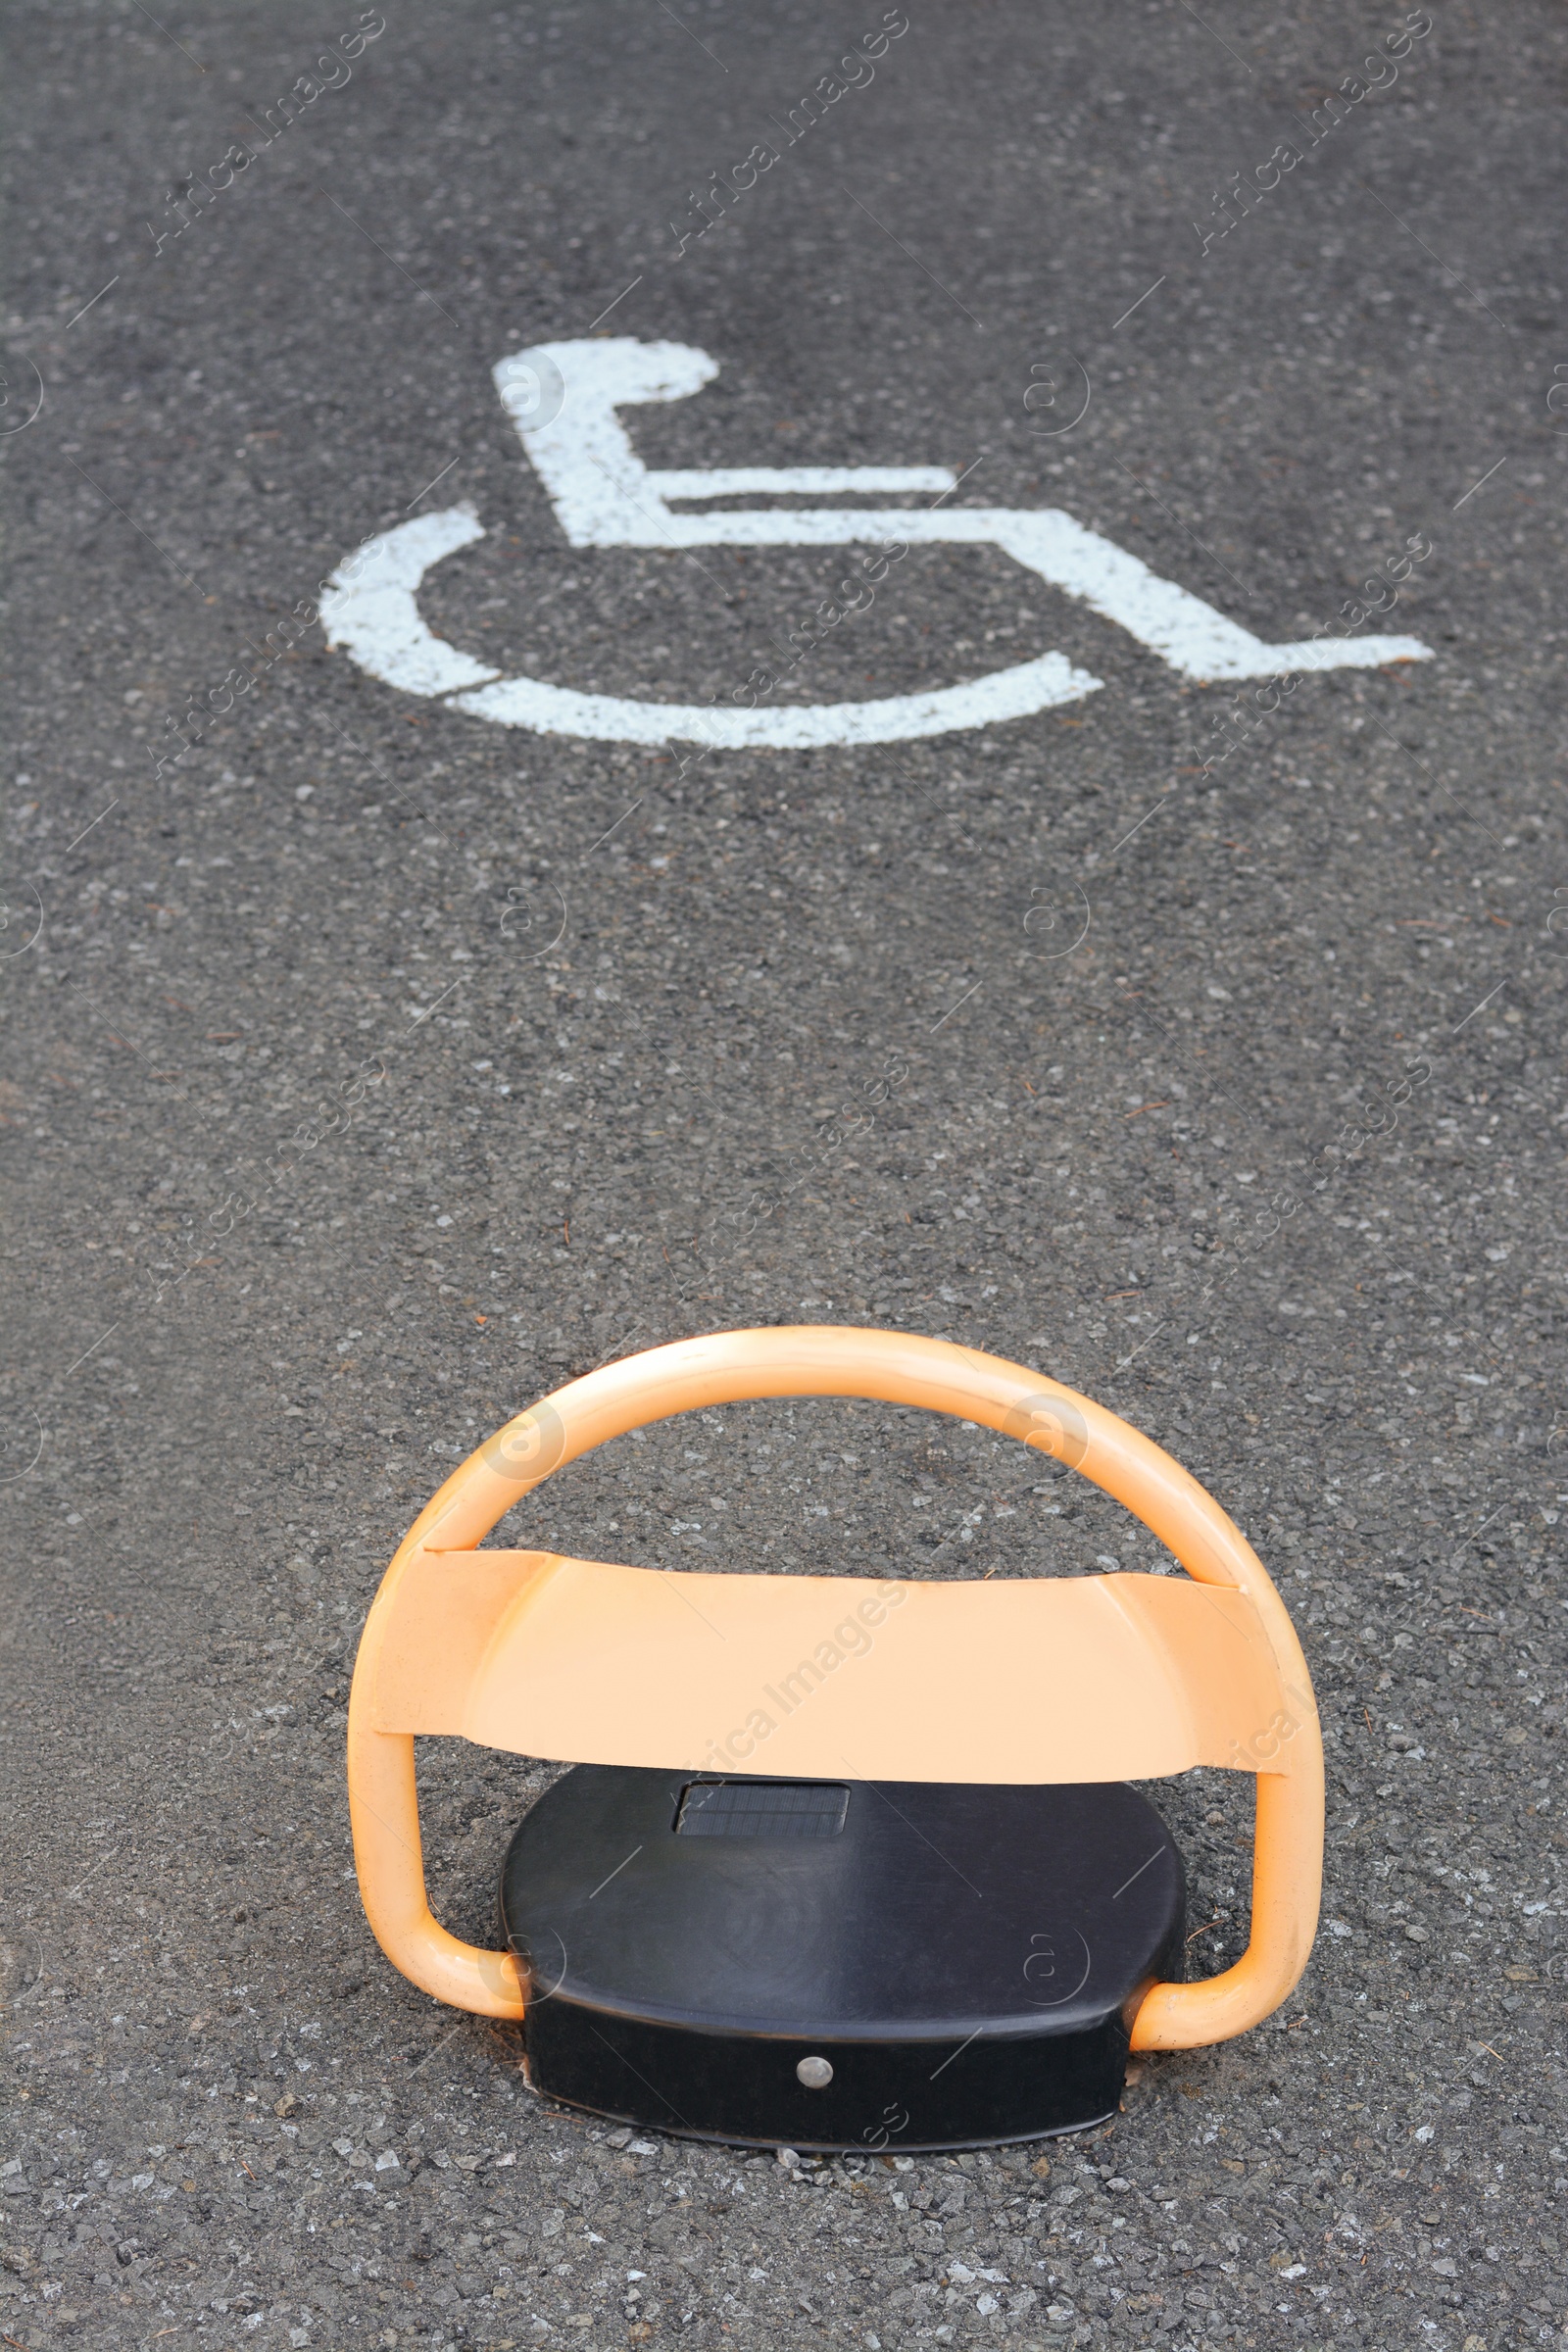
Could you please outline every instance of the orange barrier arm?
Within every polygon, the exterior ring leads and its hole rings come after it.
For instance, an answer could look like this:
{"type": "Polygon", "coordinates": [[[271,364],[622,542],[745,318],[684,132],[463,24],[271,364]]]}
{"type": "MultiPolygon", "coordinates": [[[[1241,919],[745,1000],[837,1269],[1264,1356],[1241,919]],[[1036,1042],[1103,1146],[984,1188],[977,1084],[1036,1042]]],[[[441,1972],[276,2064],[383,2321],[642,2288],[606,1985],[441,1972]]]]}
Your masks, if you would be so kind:
{"type": "Polygon", "coordinates": [[[1200,1765],[1255,1767],[1259,1745],[1285,1772],[1299,1768],[1293,1713],[1253,1603],[1239,1592],[1150,1573],[963,1581],[679,1573],[496,1549],[412,1552],[391,1597],[369,1695],[376,1731],[463,1737],[481,1746],[566,1761],[682,1771],[742,1771],[779,1777],[1039,1785],[1169,1777],[1200,1765]]]}
{"type": "MultiPolygon", "coordinates": [[[[1145,1522],[1200,1585],[1226,1588],[1247,1605],[1211,1612],[1257,1649],[1258,1680],[1234,1717],[1209,1698],[1205,1737],[1220,1724],[1234,1751],[1223,1760],[1258,1773],[1251,1931],[1248,1951],[1234,1967],[1206,1983],[1152,1986],[1132,2023],[1133,2049],[1197,2046],[1241,2033],[1275,2009],[1300,1978],[1316,1930],[1323,1836],[1322,1745],[1309,1677],[1289,1615],[1251,1547],[1216,1502],[1163,1450],[1103,1408],[1032,1371],[945,1342],[832,1327],[779,1327],[678,1343],[599,1369],[519,1415],[456,1471],[421,1513],[388,1569],[363,1634],[349,1710],[349,1788],[357,1868],[368,1922],[393,1964],[437,1998],[494,2017],[520,2018],[524,1989],[513,1956],[465,1945],[435,1923],[425,1898],[414,1768],[414,1728],[394,1729],[381,1695],[406,1649],[409,1611],[446,1554],[450,1611],[437,1639],[469,1655],[476,1679],[497,1628],[483,1620],[506,1563],[543,1563],[550,1555],[486,1553],[475,1548],[509,1508],[563,1464],[630,1429],[698,1407],[791,1395],[856,1396],[956,1414],[1014,1437],[1081,1471],[1145,1522]],[[1265,1692],[1276,1700],[1265,1719],[1250,1701],[1265,1692]]],[[[906,1742],[895,1774],[886,1759],[896,1721],[856,1759],[855,1778],[993,1778],[992,1774],[910,1768],[906,1742]]],[[[1197,1620],[1173,1638],[1195,1689],[1206,1680],[1196,1648],[1219,1631],[1197,1620]]],[[[1052,1579],[1024,1587],[906,1586],[907,1593],[1051,1594],[1052,1579]]],[[[1096,1777],[1037,1753],[1009,1777],[1048,1780],[1096,1777]]],[[[860,1580],[710,1579],[714,1585],[832,1584],[854,1589],[860,1580]]],[[[658,1578],[660,1573],[553,1561],[610,1578],[658,1578]]],[[[1098,1777],[1127,1778],[1135,1768],[1124,1761],[1098,1777]]],[[[1139,1586],[1155,1580],[1129,1578],[1082,1581],[1139,1586]]],[[[692,1719],[690,1737],[699,1746],[708,1726],[692,1719]]],[[[984,1632],[976,1611],[965,1630],[984,1632]]]]}

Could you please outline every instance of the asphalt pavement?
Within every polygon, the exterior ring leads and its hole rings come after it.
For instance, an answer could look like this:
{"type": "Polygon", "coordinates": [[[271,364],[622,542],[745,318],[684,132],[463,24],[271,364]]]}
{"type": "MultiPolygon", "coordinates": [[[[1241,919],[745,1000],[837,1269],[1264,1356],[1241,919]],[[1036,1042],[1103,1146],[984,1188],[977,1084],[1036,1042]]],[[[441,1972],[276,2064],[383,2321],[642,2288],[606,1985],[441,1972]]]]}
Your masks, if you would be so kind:
{"type": "MultiPolygon", "coordinates": [[[[1564,2342],[1563,1486],[1562,1018],[1568,939],[1562,630],[1568,348],[1560,234],[1568,29],[1547,6],[1006,5],[740,9],[720,0],[371,11],[66,3],[7,10],[7,559],[5,1520],[0,2334],[17,2346],[979,2345],[1518,2347],[1564,2342]],[[1090,2134],[969,2155],[807,2162],[608,2130],[531,2093],[511,2032],[437,2006],[385,1964],[357,1901],[343,1786],[345,1702],[360,1624],[395,1543],[452,1465],[528,1400],[618,1353],[702,1331],[800,1320],[947,1336],[1054,1374],[1128,1418],[1197,1473],[1259,1547],[1303,1635],[1330,1762],[1324,1927],[1298,1993],[1244,2039],[1133,2065],[1121,2114],[1090,2134]],[[548,368],[504,408],[492,370],[520,352],[595,342],[704,354],[703,388],[620,411],[639,468],[573,545],[559,503],[624,460],[598,441],[552,486],[548,368]],[[852,467],[930,470],[937,486],[868,490],[886,560],[729,529],[758,491],[631,493],[647,474],[852,467]],[[650,702],[715,712],[671,741],[634,735],[650,702]],[[949,688],[1015,698],[941,732],[949,688]],[[397,564],[469,524],[414,594],[397,564]],[[810,715],[887,699],[906,731],[810,715]]],[[[565,1471],[507,1522],[510,1540],[644,1564],[975,1577],[1169,1565],[1139,1522],[991,1435],[882,1407],[798,1403],[674,1423],[565,1471]]],[[[420,1764],[432,1900],[454,1932],[487,1941],[507,1838],[553,1766],[432,1740],[420,1764]]],[[[1247,1941],[1250,1791],[1210,1771],[1160,1793],[1189,1862],[1192,1972],[1222,1968],[1247,1941]]],[[[842,509],[819,483],[772,511],[842,509]]]]}

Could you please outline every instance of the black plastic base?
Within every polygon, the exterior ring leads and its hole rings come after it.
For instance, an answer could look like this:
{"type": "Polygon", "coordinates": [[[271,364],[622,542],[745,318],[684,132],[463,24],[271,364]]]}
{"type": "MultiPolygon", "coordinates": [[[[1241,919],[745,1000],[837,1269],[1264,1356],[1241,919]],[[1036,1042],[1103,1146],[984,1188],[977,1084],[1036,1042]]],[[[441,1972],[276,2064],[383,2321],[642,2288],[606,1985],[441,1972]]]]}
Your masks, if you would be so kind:
{"type": "Polygon", "coordinates": [[[788,1783],[580,1766],[562,1779],[526,1816],[510,1846],[500,1892],[501,1929],[532,1980],[523,2034],[530,2082],[560,2102],[678,2134],[805,2149],[912,2150],[992,2144],[1083,2129],[1118,2106],[1132,2013],[1149,1982],[1182,1975],[1185,1883],[1180,1856],[1159,1814],[1127,1787],[788,1783]]]}

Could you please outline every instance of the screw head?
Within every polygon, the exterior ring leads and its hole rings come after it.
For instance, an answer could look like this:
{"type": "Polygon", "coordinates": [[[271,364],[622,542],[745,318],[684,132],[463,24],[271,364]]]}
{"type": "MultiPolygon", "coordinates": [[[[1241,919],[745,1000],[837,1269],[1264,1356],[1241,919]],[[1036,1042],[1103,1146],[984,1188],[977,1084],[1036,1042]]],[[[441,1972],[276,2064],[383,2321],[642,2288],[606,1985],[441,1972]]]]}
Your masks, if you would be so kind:
{"type": "Polygon", "coordinates": [[[824,2089],[833,2080],[834,2070],[830,2062],[817,2054],[804,2057],[798,2064],[796,2070],[798,2079],[804,2086],[813,2089],[824,2089]]]}

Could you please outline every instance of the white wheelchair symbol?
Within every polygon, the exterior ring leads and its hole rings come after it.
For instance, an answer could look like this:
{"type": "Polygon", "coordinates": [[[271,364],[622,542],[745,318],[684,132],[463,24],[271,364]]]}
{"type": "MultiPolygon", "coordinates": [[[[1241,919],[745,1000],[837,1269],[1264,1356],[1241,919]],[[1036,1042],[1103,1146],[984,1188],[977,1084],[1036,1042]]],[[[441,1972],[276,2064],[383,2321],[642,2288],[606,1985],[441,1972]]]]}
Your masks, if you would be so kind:
{"type": "MultiPolygon", "coordinates": [[[[612,339],[546,343],[498,363],[494,381],[572,548],[668,548],[962,544],[999,546],[1023,566],[1121,627],[1185,677],[1209,682],[1432,658],[1420,640],[1393,635],[1268,645],[1060,511],[942,507],[683,512],[702,501],[746,496],[948,493],[957,482],[947,467],[872,466],[648,470],[637,456],[616,411],[633,405],[673,401],[696,393],[719,371],[707,353],[677,343],[612,339]]],[[[659,744],[691,739],[718,748],[782,749],[903,741],[1014,720],[1089,696],[1103,682],[1053,652],[964,682],[917,694],[769,710],[678,704],[576,691],[528,676],[509,677],[432,633],[419,612],[416,594],[429,567],[486,534],[466,504],[408,522],[368,541],[332,573],[318,608],[328,640],[380,681],[493,723],[584,740],[659,744]]]]}

